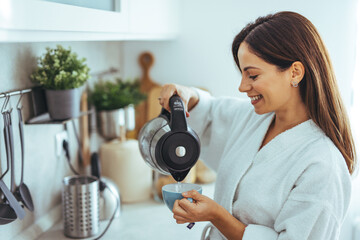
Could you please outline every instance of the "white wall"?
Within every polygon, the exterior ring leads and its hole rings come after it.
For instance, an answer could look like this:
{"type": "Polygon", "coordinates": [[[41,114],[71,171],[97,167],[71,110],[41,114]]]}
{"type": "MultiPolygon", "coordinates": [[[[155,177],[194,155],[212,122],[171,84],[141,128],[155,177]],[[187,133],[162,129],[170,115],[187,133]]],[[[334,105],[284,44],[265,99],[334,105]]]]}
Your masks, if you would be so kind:
{"type": "Polygon", "coordinates": [[[151,73],[154,80],[162,84],[172,82],[207,87],[215,95],[226,95],[239,96],[237,89],[240,80],[240,76],[233,62],[231,52],[231,46],[233,38],[249,21],[253,21],[256,17],[283,10],[297,11],[311,20],[319,30],[329,50],[345,101],[350,104],[350,87],[348,83],[352,78],[355,57],[354,53],[355,41],[355,8],[356,0],[337,1],[333,0],[320,0],[316,1],[308,0],[301,1],[275,0],[270,1],[264,0],[245,1],[233,0],[195,0],[180,0],[181,7],[180,20],[180,36],[176,41],[162,42],[127,42],[125,46],[124,74],[131,76],[137,76],[141,71],[136,63],[138,54],[144,50],[150,50],[155,54],[156,62],[151,73]]]}
{"type": "MultiPolygon", "coordinates": [[[[238,93],[237,89],[240,82],[240,75],[233,62],[231,52],[231,46],[233,38],[249,21],[253,21],[258,16],[285,10],[297,11],[311,20],[318,29],[328,48],[336,73],[343,98],[348,107],[351,102],[351,82],[353,78],[354,65],[355,61],[356,0],[337,1],[333,0],[305,0],[301,1],[275,0],[270,1],[266,0],[241,1],[237,0],[181,0],[180,36],[176,41],[162,42],[126,42],[124,46],[124,74],[128,76],[140,76],[140,70],[136,62],[140,52],[148,50],[154,53],[156,62],[151,71],[152,79],[161,84],[172,82],[181,84],[205,87],[216,96],[224,95],[235,96],[243,96],[238,93]]],[[[354,191],[353,197],[357,201],[352,201],[350,211],[344,225],[340,240],[351,240],[352,219],[359,211],[360,191],[354,191]]]]}

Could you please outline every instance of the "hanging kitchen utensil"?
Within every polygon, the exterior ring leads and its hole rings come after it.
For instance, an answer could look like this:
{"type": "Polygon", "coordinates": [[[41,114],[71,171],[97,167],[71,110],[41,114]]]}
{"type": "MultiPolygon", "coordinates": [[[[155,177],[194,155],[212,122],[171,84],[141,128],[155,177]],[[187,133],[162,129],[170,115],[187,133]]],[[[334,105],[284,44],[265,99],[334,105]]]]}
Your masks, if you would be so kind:
{"type": "Polygon", "coordinates": [[[12,109],[6,113],[7,117],[8,125],[7,124],[8,129],[10,144],[9,143],[10,149],[10,162],[11,164],[10,171],[11,182],[10,189],[13,194],[15,191],[15,171],[14,152],[14,147],[13,132],[11,115],[12,109]]]}
{"type": "MultiPolygon", "coordinates": [[[[0,225],[8,224],[8,223],[12,222],[17,219],[17,216],[14,210],[9,203],[1,202],[0,205],[0,225]]],[[[3,181],[3,178],[9,170],[9,159],[7,156],[7,166],[5,172],[1,175],[0,180],[0,188],[2,193],[4,194],[5,200],[10,201],[7,199],[11,198],[12,193],[9,190],[3,181]]],[[[4,139],[6,151],[6,155],[8,156],[8,141],[7,128],[6,124],[7,124],[5,117],[5,113],[3,112],[2,112],[4,119],[4,139]]]]}
{"type": "MultiPolygon", "coordinates": [[[[10,189],[12,193],[12,194],[14,194],[15,190],[15,178],[14,174],[15,172],[14,153],[14,148],[13,133],[11,116],[12,108],[10,110],[6,112],[7,124],[9,140],[10,140],[9,144],[10,152],[10,168],[11,184],[10,189]]],[[[24,210],[21,206],[17,200],[16,203],[14,210],[19,218],[22,219],[23,219],[25,215],[25,211],[24,210]]],[[[14,195],[13,195],[14,197],[16,199],[14,195]]]]}
{"type": "Polygon", "coordinates": [[[0,225],[8,224],[8,223],[12,222],[17,219],[17,215],[12,206],[14,206],[15,202],[17,202],[17,201],[13,195],[7,187],[5,183],[3,181],[1,176],[0,181],[0,189],[4,195],[4,198],[9,202],[7,203],[0,203],[0,225]]]}
{"type": "Polygon", "coordinates": [[[29,189],[25,183],[24,182],[24,148],[25,150],[24,143],[24,139],[23,122],[22,115],[21,111],[22,107],[18,107],[22,96],[21,94],[19,101],[17,105],[17,109],[19,121],[19,132],[20,136],[21,152],[21,164],[22,162],[21,169],[21,178],[19,186],[16,187],[15,192],[15,197],[16,197],[18,201],[22,202],[25,207],[30,211],[34,211],[34,207],[32,197],[29,189]]]}
{"type": "Polygon", "coordinates": [[[158,117],[151,120],[142,128],[139,134],[139,147],[144,161],[155,170],[163,174],[171,174],[176,181],[182,181],[196,162],[200,154],[200,142],[197,135],[187,124],[185,113],[184,105],[180,97],[175,95],[170,98],[169,103],[171,109],[171,113],[164,109],[158,117]]]}
{"type": "Polygon", "coordinates": [[[10,157],[10,151],[9,140],[8,127],[7,112],[3,111],[4,107],[7,103],[8,99],[7,98],[6,104],[3,105],[2,111],[4,122],[4,135],[7,157],[7,169],[4,174],[0,177],[0,188],[2,192],[4,195],[4,197],[7,202],[0,203],[0,224],[6,224],[16,220],[17,217],[21,219],[23,219],[25,215],[25,211],[23,210],[21,206],[12,193],[3,181],[2,179],[11,167],[9,167],[10,157]]]}
{"type": "Polygon", "coordinates": [[[5,111],[3,111],[4,107],[7,103],[8,97],[5,101],[2,109],[1,112],[3,116],[4,124],[4,130],[3,128],[4,134],[4,140],[6,153],[7,159],[7,167],[5,171],[2,176],[2,178],[6,175],[9,170],[9,157],[8,159],[9,154],[9,150],[8,145],[9,141],[8,136],[7,122],[6,120],[5,111]]]}

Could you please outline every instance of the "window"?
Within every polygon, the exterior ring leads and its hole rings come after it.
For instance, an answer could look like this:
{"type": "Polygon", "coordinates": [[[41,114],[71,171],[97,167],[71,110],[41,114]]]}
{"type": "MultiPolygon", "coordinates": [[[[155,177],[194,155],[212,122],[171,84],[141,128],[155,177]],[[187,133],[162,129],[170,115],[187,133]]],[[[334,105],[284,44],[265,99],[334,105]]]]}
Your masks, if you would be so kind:
{"type": "Polygon", "coordinates": [[[356,45],[356,54],[355,65],[354,76],[352,84],[352,90],[353,88],[352,97],[352,104],[350,110],[350,120],[352,124],[352,129],[356,144],[357,148],[358,159],[360,159],[360,124],[360,0],[357,5],[357,22],[356,45]]]}
{"type": "Polygon", "coordinates": [[[119,8],[120,4],[120,0],[100,0],[102,1],[96,0],[85,0],[87,1],[81,0],[45,0],[51,2],[52,2],[65,4],[82,7],[97,9],[101,10],[112,11],[117,12],[121,10],[119,8]]]}

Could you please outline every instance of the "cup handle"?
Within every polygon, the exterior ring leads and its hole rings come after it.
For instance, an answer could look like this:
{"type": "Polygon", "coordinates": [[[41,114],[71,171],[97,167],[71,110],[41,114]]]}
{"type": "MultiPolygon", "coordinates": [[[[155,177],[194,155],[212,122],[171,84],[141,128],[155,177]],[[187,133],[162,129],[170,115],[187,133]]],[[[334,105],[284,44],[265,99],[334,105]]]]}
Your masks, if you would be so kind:
{"type": "MultiPolygon", "coordinates": [[[[192,228],[195,224],[196,223],[192,222],[188,224],[187,227],[188,229],[192,229],[192,228]]],[[[187,198],[192,204],[193,200],[192,198],[191,198],[187,198]]]]}

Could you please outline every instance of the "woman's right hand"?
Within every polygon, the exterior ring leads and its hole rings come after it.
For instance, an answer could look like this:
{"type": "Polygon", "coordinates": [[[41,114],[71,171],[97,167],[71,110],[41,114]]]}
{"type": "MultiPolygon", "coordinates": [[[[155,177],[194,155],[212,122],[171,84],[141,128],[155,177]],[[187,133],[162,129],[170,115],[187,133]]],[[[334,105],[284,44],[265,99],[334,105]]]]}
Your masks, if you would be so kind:
{"type": "Polygon", "coordinates": [[[184,104],[185,109],[187,117],[189,116],[189,111],[198,103],[199,99],[198,95],[195,90],[189,87],[176,84],[166,84],[162,86],[162,89],[160,93],[159,100],[160,105],[168,111],[170,112],[169,100],[172,96],[176,94],[177,95],[181,98],[184,104]]]}

